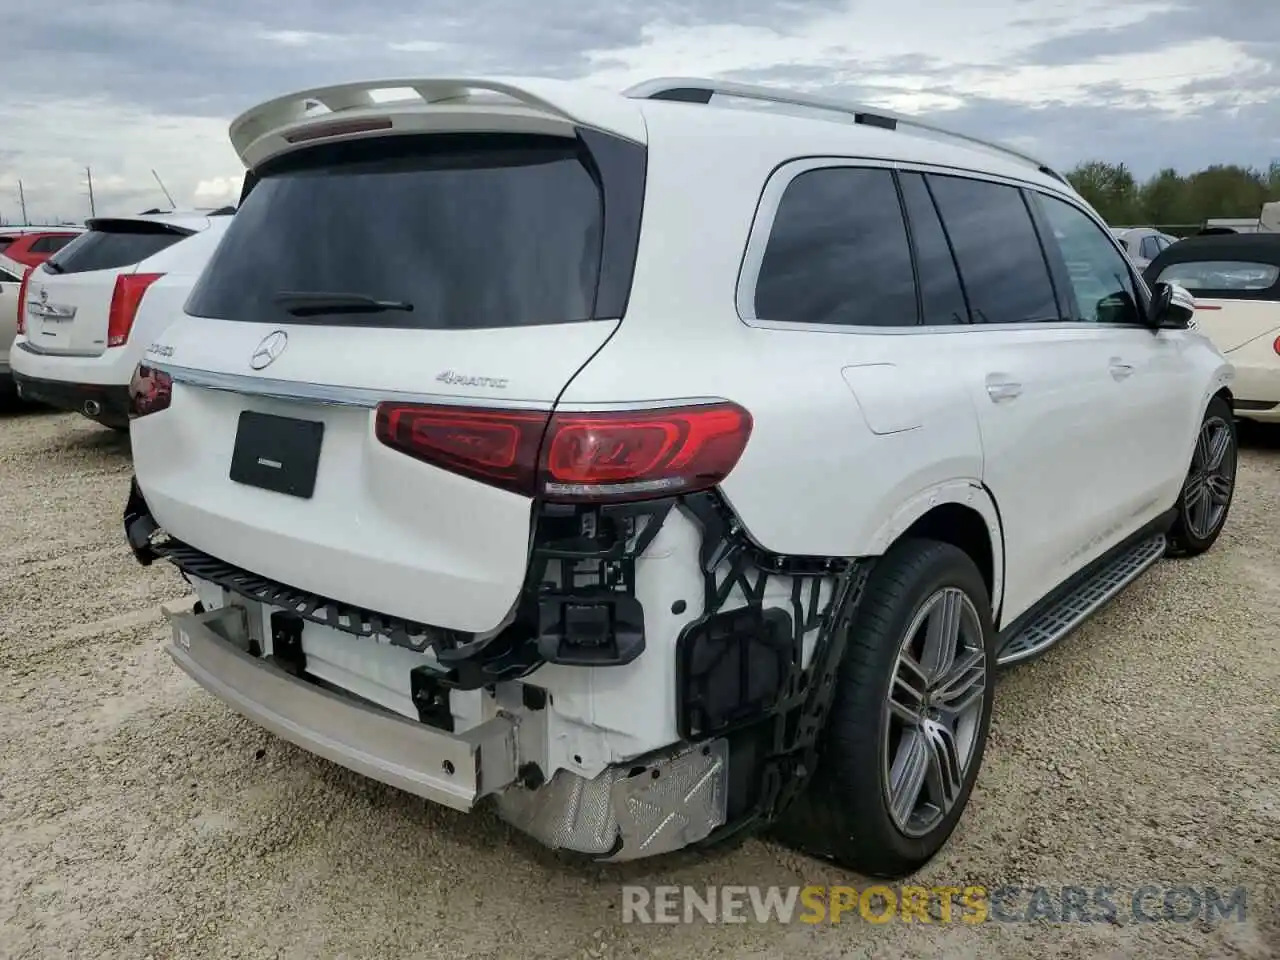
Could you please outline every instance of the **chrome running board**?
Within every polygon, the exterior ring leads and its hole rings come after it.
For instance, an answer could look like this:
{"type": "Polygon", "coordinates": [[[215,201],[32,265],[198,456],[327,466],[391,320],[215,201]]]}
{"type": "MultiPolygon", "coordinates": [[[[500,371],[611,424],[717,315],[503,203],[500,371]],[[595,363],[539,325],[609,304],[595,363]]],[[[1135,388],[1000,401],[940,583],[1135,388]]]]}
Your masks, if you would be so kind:
{"type": "Polygon", "coordinates": [[[1055,645],[1156,563],[1165,553],[1167,541],[1162,533],[1126,549],[1101,567],[1093,575],[1007,638],[1001,638],[997,659],[997,666],[1011,665],[1037,656],[1055,645]]]}

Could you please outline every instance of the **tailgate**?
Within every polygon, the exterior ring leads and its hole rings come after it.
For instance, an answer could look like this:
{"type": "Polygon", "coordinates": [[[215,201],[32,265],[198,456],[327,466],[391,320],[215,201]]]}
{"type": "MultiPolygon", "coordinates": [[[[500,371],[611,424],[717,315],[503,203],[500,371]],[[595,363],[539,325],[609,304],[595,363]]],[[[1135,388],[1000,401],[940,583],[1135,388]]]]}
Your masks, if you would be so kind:
{"type": "Polygon", "coordinates": [[[531,535],[532,471],[550,413],[565,387],[617,329],[630,289],[643,193],[644,147],[611,139],[491,134],[400,135],[309,147],[255,172],[256,180],[187,302],[186,312],[147,354],[173,381],[170,406],[135,420],[131,432],[137,481],[157,521],[173,536],[218,559],[299,590],[437,627],[482,634],[502,626],[524,584],[531,535]]]}

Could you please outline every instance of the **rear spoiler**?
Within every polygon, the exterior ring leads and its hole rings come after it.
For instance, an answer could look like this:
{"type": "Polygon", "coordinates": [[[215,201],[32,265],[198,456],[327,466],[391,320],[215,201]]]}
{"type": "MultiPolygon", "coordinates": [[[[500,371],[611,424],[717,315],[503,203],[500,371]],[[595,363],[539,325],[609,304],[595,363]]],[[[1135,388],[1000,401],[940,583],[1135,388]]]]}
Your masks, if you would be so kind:
{"type": "Polygon", "coordinates": [[[247,168],[253,169],[265,160],[294,146],[291,138],[303,128],[311,128],[335,121],[381,120],[380,130],[396,125],[390,118],[399,117],[404,128],[447,129],[460,114],[470,118],[459,126],[474,129],[476,113],[510,121],[515,129],[539,121],[570,129],[580,126],[595,129],[641,144],[646,142],[645,122],[637,101],[606,90],[594,90],[569,81],[536,79],[414,78],[365,81],[302,90],[268,101],[246,111],[232,121],[229,132],[232,145],[247,168]],[[406,116],[431,117],[426,123],[408,121],[406,116]]]}
{"type": "Polygon", "coordinates": [[[112,217],[98,217],[85,220],[86,228],[91,231],[125,233],[176,233],[186,237],[198,232],[182,225],[140,219],[112,217]]]}

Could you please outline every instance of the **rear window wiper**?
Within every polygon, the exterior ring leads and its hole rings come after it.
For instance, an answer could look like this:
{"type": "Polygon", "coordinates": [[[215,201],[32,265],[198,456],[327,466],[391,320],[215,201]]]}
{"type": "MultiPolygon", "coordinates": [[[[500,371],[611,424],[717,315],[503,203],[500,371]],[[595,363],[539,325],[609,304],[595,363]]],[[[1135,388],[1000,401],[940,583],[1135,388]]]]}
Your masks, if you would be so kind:
{"type": "Polygon", "coordinates": [[[46,260],[44,264],[46,270],[53,273],[58,274],[62,273],[66,270],[62,265],[51,260],[46,260]]]}
{"type": "Polygon", "coordinates": [[[358,293],[325,292],[281,291],[272,298],[289,313],[296,316],[343,313],[374,313],[390,311],[413,312],[413,304],[404,301],[382,300],[358,293]]]}

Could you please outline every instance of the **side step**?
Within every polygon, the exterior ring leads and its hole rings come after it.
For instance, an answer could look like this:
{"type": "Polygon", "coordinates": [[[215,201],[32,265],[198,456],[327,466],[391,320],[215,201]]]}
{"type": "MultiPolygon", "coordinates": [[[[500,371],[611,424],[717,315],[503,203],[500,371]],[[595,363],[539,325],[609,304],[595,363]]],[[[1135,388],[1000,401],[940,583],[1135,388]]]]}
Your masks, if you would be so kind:
{"type": "Polygon", "coordinates": [[[1157,562],[1165,553],[1167,541],[1162,533],[1125,550],[1103,565],[1091,576],[1048,607],[1031,621],[1007,637],[1002,637],[997,659],[997,666],[1006,666],[1035,657],[1055,645],[1157,562]]]}

